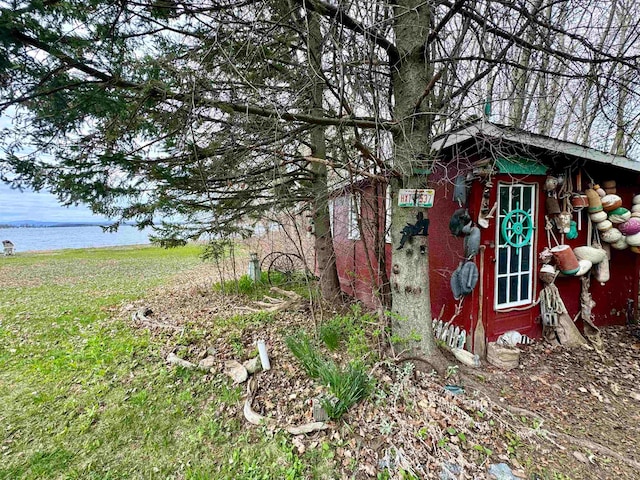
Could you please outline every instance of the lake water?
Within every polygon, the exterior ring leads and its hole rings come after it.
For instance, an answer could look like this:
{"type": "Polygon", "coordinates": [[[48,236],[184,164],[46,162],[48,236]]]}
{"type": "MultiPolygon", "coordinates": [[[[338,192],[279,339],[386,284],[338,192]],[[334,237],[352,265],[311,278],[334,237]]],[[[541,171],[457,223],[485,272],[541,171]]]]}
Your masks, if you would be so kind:
{"type": "Polygon", "coordinates": [[[129,245],[146,244],[150,243],[148,236],[151,232],[147,230],[141,231],[131,226],[121,226],[117,232],[109,233],[104,232],[100,226],[81,226],[79,227],[17,228],[0,228],[0,241],[9,240],[14,243],[16,252],[51,250],[129,245]]]}

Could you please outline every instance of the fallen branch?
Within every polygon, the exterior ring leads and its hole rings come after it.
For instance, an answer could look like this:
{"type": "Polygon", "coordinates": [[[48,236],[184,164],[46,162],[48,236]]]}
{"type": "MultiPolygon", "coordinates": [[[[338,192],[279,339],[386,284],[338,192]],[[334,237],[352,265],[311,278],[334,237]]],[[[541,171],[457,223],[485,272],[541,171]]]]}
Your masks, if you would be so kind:
{"type": "Polygon", "coordinates": [[[640,471],[640,463],[617,452],[605,446],[587,439],[574,437],[568,434],[557,432],[548,432],[549,434],[558,438],[563,439],[578,446],[586,448],[591,451],[595,451],[614,458],[622,462],[639,471],[640,471]]]}
{"type": "MultiPolygon", "coordinates": [[[[244,403],[243,412],[245,419],[250,423],[256,425],[275,425],[275,420],[259,414],[253,410],[252,405],[257,389],[257,377],[253,376],[247,384],[247,396],[244,403]]],[[[328,424],[324,422],[312,422],[300,425],[285,427],[285,430],[292,435],[298,435],[311,433],[317,431],[325,430],[329,428],[328,424]]]]}
{"type": "Polygon", "coordinates": [[[261,309],[257,309],[249,307],[244,307],[243,310],[255,313],[262,311],[273,313],[287,310],[300,305],[304,300],[305,298],[295,292],[281,289],[277,287],[271,287],[271,291],[286,297],[288,299],[277,298],[266,296],[263,299],[267,301],[258,301],[254,303],[261,309]]]}

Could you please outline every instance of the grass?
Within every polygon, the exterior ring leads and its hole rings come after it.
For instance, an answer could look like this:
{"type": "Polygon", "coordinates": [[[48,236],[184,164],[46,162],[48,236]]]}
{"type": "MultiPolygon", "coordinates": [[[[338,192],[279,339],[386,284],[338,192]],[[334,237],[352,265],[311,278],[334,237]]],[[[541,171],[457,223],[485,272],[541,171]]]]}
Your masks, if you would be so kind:
{"type": "Polygon", "coordinates": [[[312,378],[320,381],[322,385],[326,386],[331,396],[322,399],[323,407],[330,419],[339,419],[355,404],[367,397],[373,388],[373,382],[365,370],[365,365],[358,360],[350,362],[346,367],[339,366],[332,360],[323,357],[308,335],[303,331],[285,338],[286,344],[301,365],[305,372],[312,378]]]}
{"type": "Polygon", "coordinates": [[[198,265],[200,249],[191,246],[170,250],[148,247],[74,250],[0,258],[0,278],[4,279],[0,294],[0,479],[119,479],[300,478],[322,461],[297,457],[288,438],[277,434],[273,438],[257,430],[244,430],[237,410],[243,390],[232,386],[226,378],[166,367],[160,351],[165,346],[142,331],[133,330],[125,321],[112,319],[121,304],[140,298],[151,288],[164,284],[175,274],[198,265]]]}
{"type": "Polygon", "coordinates": [[[240,294],[254,300],[262,300],[266,294],[271,297],[278,296],[270,290],[272,286],[280,287],[299,294],[304,298],[318,300],[320,296],[317,286],[314,282],[310,282],[301,276],[300,277],[288,278],[279,272],[273,272],[270,277],[271,283],[269,283],[269,273],[264,270],[261,274],[261,282],[255,283],[251,280],[248,275],[242,275],[237,281],[233,280],[229,280],[214,285],[214,290],[219,292],[240,294]]]}

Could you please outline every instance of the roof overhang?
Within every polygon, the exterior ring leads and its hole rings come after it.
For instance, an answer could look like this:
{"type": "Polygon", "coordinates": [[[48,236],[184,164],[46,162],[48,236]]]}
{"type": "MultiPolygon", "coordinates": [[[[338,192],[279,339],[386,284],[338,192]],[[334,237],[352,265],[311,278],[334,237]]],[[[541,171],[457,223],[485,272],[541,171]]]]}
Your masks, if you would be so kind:
{"type": "Polygon", "coordinates": [[[485,120],[480,120],[464,128],[445,134],[434,141],[432,145],[432,151],[436,153],[475,138],[488,138],[502,140],[510,143],[523,145],[542,149],[602,164],[609,165],[636,172],[640,172],[640,162],[628,158],[624,156],[610,154],[591,148],[541,135],[534,134],[524,131],[494,124],[485,120]]]}

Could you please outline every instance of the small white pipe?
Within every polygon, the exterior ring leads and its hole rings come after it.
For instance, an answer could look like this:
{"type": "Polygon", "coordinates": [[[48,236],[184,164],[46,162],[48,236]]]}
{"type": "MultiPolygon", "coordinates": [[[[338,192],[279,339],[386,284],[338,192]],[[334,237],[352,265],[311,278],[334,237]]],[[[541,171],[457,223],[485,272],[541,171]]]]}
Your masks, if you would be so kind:
{"type": "Polygon", "coordinates": [[[257,344],[259,352],[261,362],[263,370],[270,370],[270,362],[267,351],[266,345],[264,340],[258,340],[257,344]]]}

